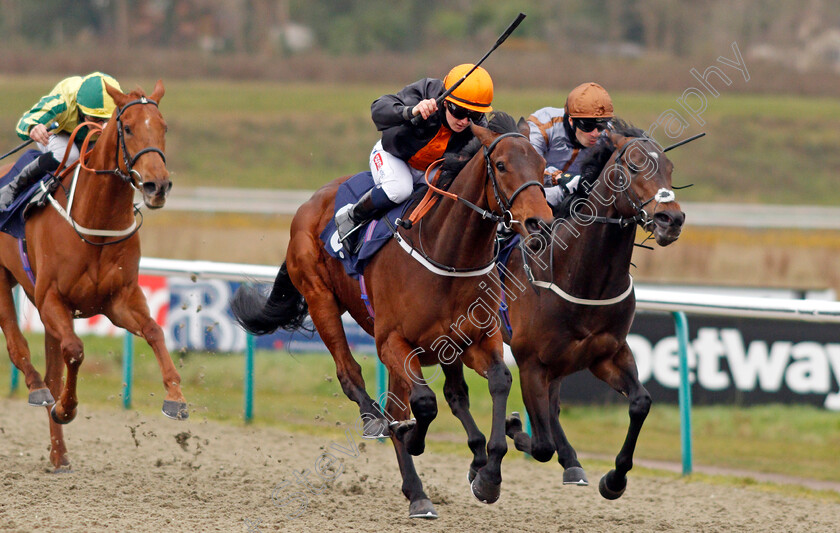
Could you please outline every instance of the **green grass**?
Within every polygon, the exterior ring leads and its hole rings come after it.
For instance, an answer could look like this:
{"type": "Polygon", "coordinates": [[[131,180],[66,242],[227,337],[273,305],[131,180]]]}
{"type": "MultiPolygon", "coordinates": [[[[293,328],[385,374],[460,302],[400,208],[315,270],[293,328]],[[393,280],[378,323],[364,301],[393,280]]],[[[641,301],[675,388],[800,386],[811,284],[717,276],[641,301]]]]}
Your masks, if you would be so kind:
{"type": "MultiPolygon", "coordinates": [[[[176,186],[205,186],[314,189],[335,178],[367,169],[369,150],[379,137],[368,115],[371,101],[383,94],[400,88],[368,85],[305,84],[166,79],[167,92],[160,106],[171,128],[167,138],[167,159],[176,186]]],[[[834,205],[840,203],[835,173],[840,163],[840,111],[839,99],[721,93],[717,98],[707,95],[707,106],[698,125],[678,104],[679,93],[615,92],[613,96],[618,115],[647,130],[667,109],[679,112],[690,124],[680,137],[704,131],[707,137],[667,154],[675,164],[674,184],[696,186],[680,193],[681,200],[834,205]]],[[[0,137],[0,146],[9,150],[19,142],[12,130],[20,115],[55,83],[53,79],[11,76],[0,78],[0,121],[8,131],[0,137]]],[[[562,106],[564,96],[552,90],[499,89],[493,105],[516,116],[525,116],[546,105],[562,106]]],[[[139,84],[150,92],[155,80],[122,80],[126,91],[139,84]]],[[[653,135],[665,145],[672,141],[660,129],[653,135]]]]}
{"type": "MultiPolygon", "coordinates": [[[[718,406],[695,407],[692,412],[694,464],[799,476],[840,482],[840,462],[836,461],[840,443],[840,417],[835,413],[808,406],[773,405],[752,407],[718,406]]],[[[293,356],[287,353],[257,352],[255,366],[256,386],[254,423],[331,437],[354,424],[359,415],[355,404],[346,399],[336,379],[332,358],[321,354],[293,356]]],[[[174,353],[173,358],[181,373],[183,389],[192,410],[191,416],[242,424],[244,357],[240,354],[174,353]]],[[[613,458],[622,444],[628,423],[627,406],[623,401],[614,406],[564,406],[560,419],[572,444],[582,453],[613,458]]],[[[78,387],[81,409],[88,405],[122,408],[121,339],[85,338],[86,354],[78,387]]],[[[680,462],[681,456],[678,406],[655,403],[639,439],[636,458],[680,462]]],[[[151,414],[158,413],[164,397],[158,368],[151,350],[141,340],[135,340],[135,372],[132,408],[151,414]]],[[[466,453],[465,434],[443,399],[441,377],[432,384],[439,401],[439,414],[430,430],[429,449],[443,452],[466,453]]],[[[486,381],[470,371],[467,375],[473,413],[481,429],[489,431],[490,400],[486,381]]],[[[374,359],[362,356],[360,362],[371,395],[376,387],[374,359]]],[[[524,411],[516,370],[507,411],[524,411]]],[[[35,334],[30,340],[35,368],[43,369],[43,340],[35,334]]],[[[4,389],[9,382],[9,364],[0,364],[0,383],[4,389]]],[[[22,385],[14,396],[23,400],[27,394],[22,385]]],[[[426,375],[431,378],[434,369],[426,369],[426,375]]]]}

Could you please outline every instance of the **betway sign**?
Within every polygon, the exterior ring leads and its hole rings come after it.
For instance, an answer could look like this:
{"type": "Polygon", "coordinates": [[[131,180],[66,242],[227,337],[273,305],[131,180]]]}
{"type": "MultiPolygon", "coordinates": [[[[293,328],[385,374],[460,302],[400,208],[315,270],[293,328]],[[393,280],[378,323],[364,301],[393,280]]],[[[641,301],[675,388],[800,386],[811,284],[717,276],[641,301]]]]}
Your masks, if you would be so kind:
{"type": "MultiPolygon", "coordinates": [[[[690,317],[690,340],[688,360],[693,402],[699,404],[736,402],[745,404],[779,402],[806,402],[820,405],[833,410],[840,410],[840,335],[836,325],[756,319],[734,319],[730,317],[690,317]]],[[[679,349],[670,315],[639,313],[636,318],[628,340],[637,362],[639,377],[656,401],[676,401],[679,382],[679,349]]],[[[587,372],[568,377],[564,382],[562,396],[568,401],[592,400],[607,401],[617,395],[587,372]]]]}

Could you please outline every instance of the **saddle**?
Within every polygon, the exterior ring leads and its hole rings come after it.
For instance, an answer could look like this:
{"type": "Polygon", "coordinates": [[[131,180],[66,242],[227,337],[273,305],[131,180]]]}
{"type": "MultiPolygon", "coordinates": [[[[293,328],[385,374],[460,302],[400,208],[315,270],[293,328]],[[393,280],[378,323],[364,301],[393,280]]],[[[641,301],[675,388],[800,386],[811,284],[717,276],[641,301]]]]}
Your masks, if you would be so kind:
{"type": "MultiPolygon", "coordinates": [[[[24,231],[25,219],[33,208],[45,206],[46,196],[55,191],[59,184],[58,180],[50,174],[46,174],[28,189],[18,196],[8,209],[0,211],[0,230],[19,239],[24,237],[24,231]],[[44,184],[43,189],[40,184],[44,184]]],[[[0,187],[4,186],[13,180],[24,167],[41,155],[39,150],[29,150],[22,155],[8,173],[0,179],[0,187]]]]}
{"type": "MultiPolygon", "coordinates": [[[[387,212],[381,218],[372,220],[355,231],[357,238],[357,243],[352,253],[348,253],[338,238],[334,217],[329,221],[320,235],[320,239],[329,255],[339,260],[342,264],[347,274],[356,279],[361,276],[366,265],[385,243],[392,238],[397,228],[396,220],[403,218],[410,205],[416,198],[417,191],[406,201],[387,212]]],[[[367,171],[355,175],[340,185],[335,197],[334,212],[348,205],[352,205],[375,185],[371,171],[367,171]]],[[[420,190],[424,190],[426,186],[421,186],[420,190]]]]}

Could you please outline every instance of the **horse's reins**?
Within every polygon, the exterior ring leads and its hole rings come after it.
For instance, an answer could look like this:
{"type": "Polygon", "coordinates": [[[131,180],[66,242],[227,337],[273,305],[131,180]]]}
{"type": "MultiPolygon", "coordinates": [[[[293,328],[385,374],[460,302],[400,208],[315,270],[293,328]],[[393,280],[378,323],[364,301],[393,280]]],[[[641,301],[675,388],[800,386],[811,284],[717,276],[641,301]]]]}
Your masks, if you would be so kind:
{"type": "MultiPolygon", "coordinates": [[[[135,191],[139,188],[134,184],[135,178],[139,185],[143,185],[142,175],[132,168],[140,156],[150,152],[159,154],[165,164],[166,160],[163,152],[156,147],[147,147],[137,152],[134,156],[130,158],[125,141],[124,127],[121,117],[125,110],[133,105],[142,104],[159,105],[145,96],[128,103],[119,109],[116,116],[118,141],[118,149],[115,155],[115,169],[100,170],[89,168],[85,165],[85,160],[93,151],[87,149],[92,136],[102,132],[101,126],[88,122],[80,124],[75,128],[70,138],[70,144],[74,141],[77,132],[84,126],[89,126],[89,131],[82,144],[79,160],[65,169],[61,177],[66,176],[75,166],[69,192],[65,189],[68,200],[68,206],[66,210],[55,200],[42,182],[40,186],[51,204],[63,218],[67,220],[82,240],[90,245],[101,246],[115,244],[125,241],[136,233],[142,225],[143,221],[142,213],[138,206],[134,206],[135,219],[129,227],[122,230],[89,229],[77,223],[70,215],[79,173],[81,168],[98,175],[109,174],[116,175],[131,186],[135,191]],[[88,240],[84,235],[100,237],[123,237],[117,240],[100,243],[88,240]],[[126,168],[125,172],[120,168],[119,151],[123,153],[123,163],[126,168]],[[140,224],[135,218],[140,214],[140,224]]],[[[59,167],[65,164],[69,151],[69,147],[59,167]]]]}
{"type": "MultiPolygon", "coordinates": [[[[484,219],[489,219],[497,223],[502,223],[506,228],[510,229],[514,223],[520,223],[513,219],[510,209],[517,196],[528,187],[536,185],[544,191],[543,184],[535,179],[520,185],[508,199],[499,186],[490,156],[497,145],[503,138],[516,137],[528,138],[517,132],[509,132],[500,135],[488,146],[483,146],[483,152],[487,173],[493,187],[495,198],[499,207],[504,211],[500,214],[482,208],[467,200],[455,194],[437,187],[429,179],[430,171],[441,162],[435,161],[426,171],[425,177],[429,190],[424,198],[412,212],[407,221],[397,219],[396,225],[409,229],[426,214],[441,196],[460,202],[479,214],[484,219]]],[[[393,235],[401,247],[412,257],[427,269],[438,275],[452,277],[467,277],[483,275],[493,270],[497,260],[500,249],[497,242],[495,247],[493,257],[489,263],[477,269],[466,269],[453,267],[442,264],[434,260],[421,249],[413,248],[395,227],[393,235]]]]}

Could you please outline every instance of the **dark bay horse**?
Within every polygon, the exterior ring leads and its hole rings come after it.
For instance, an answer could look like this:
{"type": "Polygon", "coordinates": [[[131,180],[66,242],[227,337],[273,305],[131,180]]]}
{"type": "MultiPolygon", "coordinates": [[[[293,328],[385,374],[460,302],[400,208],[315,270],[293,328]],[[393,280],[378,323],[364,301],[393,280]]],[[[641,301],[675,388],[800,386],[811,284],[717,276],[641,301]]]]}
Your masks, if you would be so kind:
{"type": "Polygon", "coordinates": [[[551,240],[534,253],[533,246],[511,256],[508,266],[511,276],[517,278],[524,290],[514,291],[515,283],[505,284],[512,334],[508,340],[519,368],[523,399],[532,424],[532,437],[522,431],[521,421],[515,416],[508,419],[507,431],[518,449],[545,463],[556,451],[564,473],[564,484],[589,484],[574,451],[558,421],[560,384],[563,377],[586,368],[629,400],[630,426],[613,469],[600,479],[599,489],[604,498],[615,499],[623,495],[639,432],[651,406],[651,396],[639,381],[634,357],[626,341],[636,308],[630,269],[637,225],[652,233],[658,245],[666,246],[679,238],[684,218],[670,184],[673,166],[656,143],[618,119],[613,128],[583,164],[581,189],[585,195],[571,203],[571,215],[554,222],[551,240]],[[529,285],[526,269],[530,268],[536,288],[529,285]]]}
{"type": "Polygon", "coordinates": [[[180,377],[165,346],[163,332],[151,317],[146,300],[138,283],[140,244],[133,200],[135,190],[139,188],[146,206],[153,209],[163,207],[171,184],[164,157],[166,124],[156,104],[165,93],[160,79],[149,97],[138,89],[126,95],[110,86],[106,89],[118,107],[78,171],[65,174],[53,197],[55,203],[35,211],[25,225],[25,240],[21,243],[10,235],[0,232],[0,325],[5,336],[10,359],[24,375],[31,405],[46,406],[49,412],[51,440],[50,459],[56,470],[70,468],[61,425],[71,422],[77,413],[77,375],[84,358],[84,348],[73,327],[73,318],[104,314],[116,325],[146,339],[153,350],[160,366],[166,393],[163,410],[165,415],[178,419],[187,418],[186,403],[180,387],[180,377]],[[11,289],[18,283],[38,310],[45,329],[46,372],[43,379],[31,363],[28,345],[19,328],[11,289]],[[19,247],[27,251],[31,274],[26,272],[19,247]],[[62,383],[63,368],[67,367],[66,381],[62,383]]]}
{"type": "Polygon", "coordinates": [[[366,436],[376,436],[385,418],[395,421],[390,432],[403,479],[402,492],[410,500],[409,517],[437,518],[435,508],[425,493],[411,457],[423,453],[426,431],[437,412],[436,397],[422,376],[421,366],[439,363],[446,378],[445,395],[452,410],[468,430],[474,458],[469,471],[473,495],[488,504],[498,500],[501,482],[501,461],[506,452],[504,411],[512,377],[503,360],[502,341],[492,301],[500,301],[499,286],[480,281],[479,276],[495,277],[494,241],[497,223],[503,218],[525,237],[540,230],[552,216],[540,185],[545,162],[529,144],[527,126],[517,127],[510,115],[497,114],[493,122],[504,135],[473,125],[474,142],[462,161],[448,160],[441,172],[441,182],[452,181],[448,191],[458,196],[459,202],[442,198],[428,214],[408,230],[400,229],[396,235],[412,250],[408,254],[395,237],[382,248],[363,271],[367,295],[376,315],[372,319],[362,300],[359,282],[346,274],[341,264],[327,253],[318,237],[333,216],[335,195],[342,178],[324,186],[298,210],[291,227],[291,239],[285,259],[268,299],[256,287],[240,287],[231,304],[240,323],[252,333],[263,334],[281,327],[296,329],[309,310],[313,323],[335,360],[339,380],[346,395],[359,405],[366,436]],[[350,352],[340,317],[345,310],[375,339],[378,355],[390,374],[385,417],[367,393],[360,367],[350,352]],[[487,444],[469,413],[468,399],[463,381],[463,363],[487,378],[493,402],[491,435],[487,444]],[[416,420],[406,422],[412,412],[416,420]],[[488,302],[483,310],[479,302],[488,302]]]}

